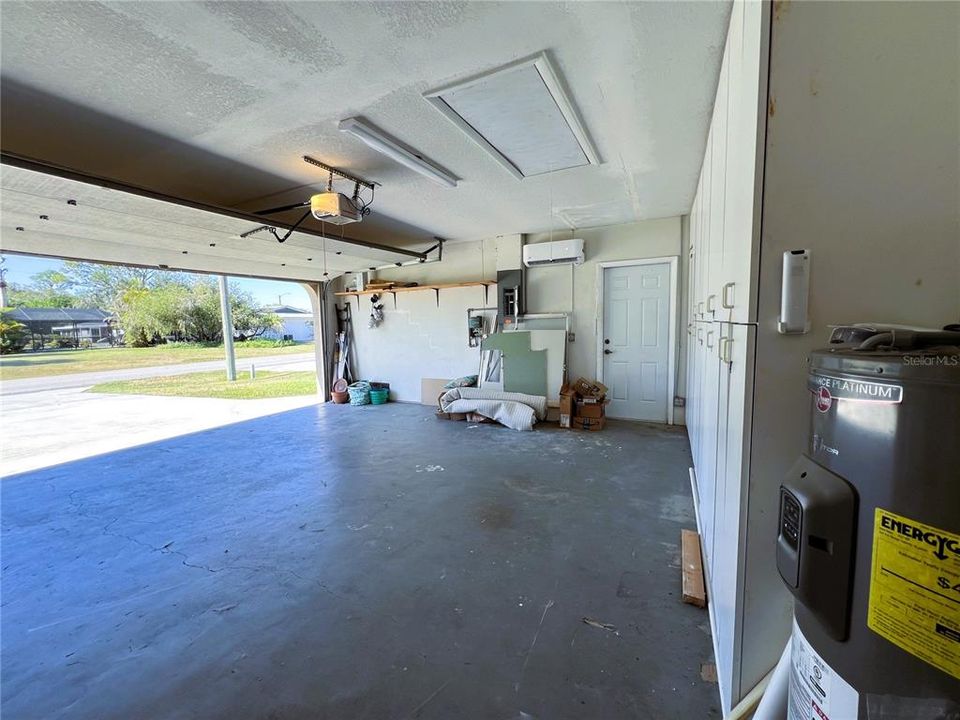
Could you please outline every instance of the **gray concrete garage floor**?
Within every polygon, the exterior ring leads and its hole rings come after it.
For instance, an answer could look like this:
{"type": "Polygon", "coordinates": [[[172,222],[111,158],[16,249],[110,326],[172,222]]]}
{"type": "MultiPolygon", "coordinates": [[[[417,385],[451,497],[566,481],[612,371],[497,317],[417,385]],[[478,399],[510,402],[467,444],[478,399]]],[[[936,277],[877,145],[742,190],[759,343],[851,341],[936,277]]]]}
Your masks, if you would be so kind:
{"type": "Polygon", "coordinates": [[[434,419],[430,407],[390,405],[381,407],[308,407],[7,478],[0,485],[2,496],[2,713],[5,720],[24,718],[398,718],[719,718],[716,685],[700,680],[700,663],[712,661],[707,612],[680,602],[679,529],[694,526],[687,470],[690,455],[683,431],[612,422],[604,432],[588,434],[546,426],[532,433],[434,419]]]}

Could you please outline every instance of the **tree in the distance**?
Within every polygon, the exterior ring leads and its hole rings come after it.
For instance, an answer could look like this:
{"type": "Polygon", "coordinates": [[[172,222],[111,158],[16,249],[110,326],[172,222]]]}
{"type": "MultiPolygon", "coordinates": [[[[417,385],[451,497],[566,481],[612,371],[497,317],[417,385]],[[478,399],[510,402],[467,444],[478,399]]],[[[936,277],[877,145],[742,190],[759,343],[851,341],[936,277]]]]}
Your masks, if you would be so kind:
{"type": "Polygon", "coordinates": [[[28,339],[26,325],[4,315],[13,308],[0,308],[0,354],[4,354],[20,352],[26,346],[28,339]]]}
{"type": "MultiPolygon", "coordinates": [[[[130,288],[123,294],[118,305],[118,316],[126,337],[141,339],[145,336],[155,343],[170,339],[194,342],[222,342],[222,322],[218,287],[212,279],[200,278],[190,283],[173,283],[152,289],[130,288]]],[[[231,311],[235,335],[239,339],[248,339],[260,336],[265,332],[280,325],[279,317],[257,306],[249,293],[237,290],[231,292],[231,311]]]]}
{"type": "Polygon", "coordinates": [[[182,330],[182,316],[188,301],[189,289],[184,285],[172,284],[163,287],[148,289],[141,287],[130,287],[120,294],[115,305],[115,310],[121,329],[128,344],[136,342],[137,346],[155,343],[168,336],[177,336],[182,330]]]}
{"type": "Polygon", "coordinates": [[[11,306],[20,307],[54,307],[58,308],[73,307],[83,307],[82,302],[74,289],[74,283],[66,273],[55,269],[49,269],[33,275],[29,286],[11,283],[8,288],[9,302],[11,306]]]}
{"type": "MultiPolygon", "coordinates": [[[[26,287],[11,284],[8,289],[9,304],[20,307],[97,307],[109,313],[117,320],[127,345],[145,346],[171,340],[198,342],[222,342],[222,326],[219,291],[214,278],[158,269],[105,265],[66,260],[59,268],[47,270],[32,276],[30,285],[26,287]]],[[[233,288],[231,298],[234,333],[238,340],[258,338],[271,329],[281,327],[280,318],[258,306],[250,293],[233,288]]]]}
{"type": "Polygon", "coordinates": [[[98,307],[117,315],[126,292],[133,290],[150,290],[173,284],[181,284],[188,281],[189,276],[184,273],[148,268],[106,265],[72,261],[68,261],[63,264],[61,271],[72,284],[75,293],[89,305],[98,307]]]}
{"type": "Polygon", "coordinates": [[[7,288],[8,302],[12,307],[52,307],[57,308],[76,307],[80,300],[71,293],[57,292],[53,293],[22,285],[18,283],[9,283],[7,288]]]}

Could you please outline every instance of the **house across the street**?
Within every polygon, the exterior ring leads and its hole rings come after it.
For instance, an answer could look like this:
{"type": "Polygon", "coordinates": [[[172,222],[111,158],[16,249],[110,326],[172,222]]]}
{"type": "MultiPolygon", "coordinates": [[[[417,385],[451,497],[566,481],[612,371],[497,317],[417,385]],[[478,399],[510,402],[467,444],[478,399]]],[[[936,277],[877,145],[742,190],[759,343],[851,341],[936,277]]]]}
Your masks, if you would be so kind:
{"type": "Polygon", "coordinates": [[[46,342],[55,338],[67,338],[77,346],[86,341],[93,343],[111,337],[110,313],[97,308],[52,308],[16,307],[4,313],[8,318],[18,321],[26,326],[31,335],[30,345],[36,349],[42,348],[46,342]]]}
{"type": "Polygon", "coordinates": [[[290,340],[298,342],[310,342],[314,340],[314,324],[312,311],[302,309],[287,305],[276,305],[265,308],[270,312],[275,313],[280,319],[283,326],[271,329],[264,333],[264,337],[273,338],[280,340],[290,340]]]}

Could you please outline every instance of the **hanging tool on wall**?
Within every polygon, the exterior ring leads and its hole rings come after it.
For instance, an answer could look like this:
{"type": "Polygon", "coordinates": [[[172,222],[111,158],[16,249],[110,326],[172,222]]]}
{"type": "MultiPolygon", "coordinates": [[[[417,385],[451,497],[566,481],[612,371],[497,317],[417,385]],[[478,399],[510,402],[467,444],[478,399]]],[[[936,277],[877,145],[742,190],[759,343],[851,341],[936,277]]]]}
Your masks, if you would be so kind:
{"type": "Polygon", "coordinates": [[[383,307],[381,300],[381,295],[375,293],[370,296],[371,304],[371,310],[369,323],[369,327],[372,329],[377,327],[382,323],[384,318],[383,307]]]}

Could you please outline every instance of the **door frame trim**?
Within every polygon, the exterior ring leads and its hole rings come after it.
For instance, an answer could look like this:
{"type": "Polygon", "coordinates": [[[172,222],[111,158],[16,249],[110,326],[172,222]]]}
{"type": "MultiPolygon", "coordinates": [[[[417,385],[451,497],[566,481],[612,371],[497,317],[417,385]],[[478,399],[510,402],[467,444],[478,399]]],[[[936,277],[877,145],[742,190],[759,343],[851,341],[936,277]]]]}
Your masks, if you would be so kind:
{"type": "Polygon", "coordinates": [[[596,373],[599,381],[603,383],[603,347],[604,325],[604,270],[608,268],[630,266],[665,264],[669,265],[669,281],[668,342],[668,378],[666,403],[667,425],[674,425],[674,410],[673,401],[677,371],[676,362],[677,349],[676,345],[677,327],[678,256],[664,256],[660,257],[625,260],[597,262],[595,326],[597,330],[596,337],[596,373]]]}

